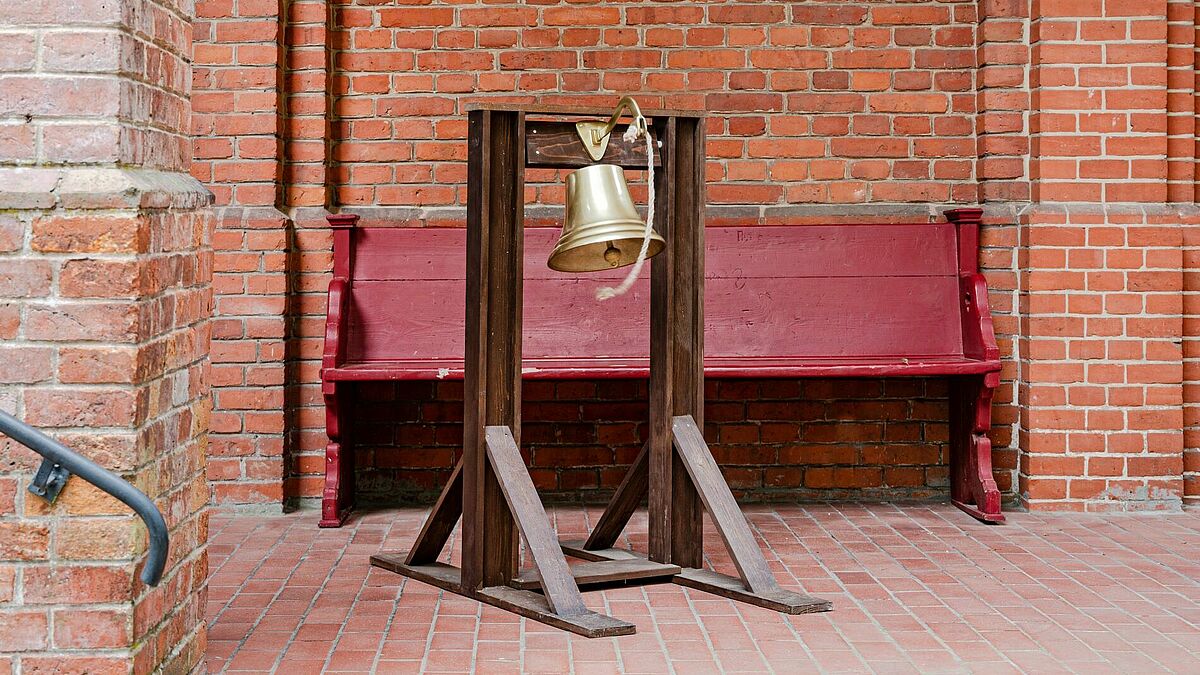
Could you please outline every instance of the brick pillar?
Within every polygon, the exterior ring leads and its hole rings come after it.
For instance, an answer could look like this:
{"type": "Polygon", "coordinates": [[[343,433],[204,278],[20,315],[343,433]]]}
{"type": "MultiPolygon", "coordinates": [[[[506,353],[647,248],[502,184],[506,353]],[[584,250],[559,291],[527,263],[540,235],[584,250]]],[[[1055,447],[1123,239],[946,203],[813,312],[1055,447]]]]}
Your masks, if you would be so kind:
{"type": "Polygon", "coordinates": [[[285,75],[282,3],[275,1],[200,0],[196,1],[194,103],[195,159],[190,172],[214,191],[216,198],[216,227],[213,240],[215,313],[212,355],[214,408],[208,470],[214,503],[280,504],[283,497],[285,437],[285,385],[286,319],[291,220],[284,211],[285,96],[282,91],[285,75]]]}
{"type": "Polygon", "coordinates": [[[1184,337],[1183,342],[1184,363],[1183,367],[1184,423],[1183,476],[1184,505],[1190,507],[1200,507],[1200,227],[1184,227],[1182,234],[1184,275],[1183,316],[1184,337]]]}
{"type": "Polygon", "coordinates": [[[0,405],[125,478],[156,501],[170,529],[170,555],[161,585],[151,590],[136,578],[146,557],[146,529],[128,508],[74,477],[53,506],[26,492],[40,458],[0,437],[0,672],[186,672],[200,665],[203,657],[207,522],[204,459],[210,408],[207,392],[211,291],[210,194],[189,174],[190,24],[177,3],[151,0],[82,0],[70,3],[1,3],[4,55],[0,63],[0,167],[0,405]]]}
{"type": "Polygon", "coordinates": [[[1183,231],[1199,222],[1192,205],[1163,205],[1171,197],[1174,173],[1168,139],[1179,133],[1168,95],[1168,5],[1167,1],[1083,0],[1070,3],[1035,3],[1031,26],[1032,146],[1030,164],[1033,203],[1020,215],[1019,280],[1021,324],[1017,350],[1019,362],[1020,497],[1032,509],[1111,510],[1179,509],[1183,492],[1183,231]]]}
{"type": "MultiPolygon", "coordinates": [[[[1171,118],[1171,170],[1169,174],[1173,201],[1200,203],[1200,146],[1197,142],[1197,134],[1200,130],[1200,8],[1193,2],[1172,1],[1168,6],[1170,43],[1169,62],[1171,66],[1169,91],[1171,118]]],[[[1184,292],[1184,506],[1200,507],[1200,228],[1189,227],[1183,230],[1184,292]]]]}
{"type": "Polygon", "coordinates": [[[195,157],[191,174],[215,190],[217,203],[214,278],[215,310],[213,356],[214,410],[208,474],[215,504],[276,506],[300,494],[319,493],[324,456],[297,456],[296,449],[324,447],[323,406],[317,382],[332,239],[326,220],[334,182],[333,71],[333,4],[324,0],[299,0],[287,3],[252,0],[198,0],[196,31],[195,157]]]}

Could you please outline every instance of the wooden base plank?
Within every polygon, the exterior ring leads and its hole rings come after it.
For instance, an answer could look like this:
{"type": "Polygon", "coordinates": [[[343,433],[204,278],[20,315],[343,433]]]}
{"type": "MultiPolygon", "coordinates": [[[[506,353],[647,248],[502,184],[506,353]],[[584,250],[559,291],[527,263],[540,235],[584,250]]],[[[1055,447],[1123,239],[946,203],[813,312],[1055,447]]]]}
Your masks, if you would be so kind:
{"type": "Polygon", "coordinates": [[[987,513],[972,505],[955,500],[951,500],[953,505],[970,515],[983,522],[991,524],[1000,524],[1005,522],[1005,516],[1001,513],[987,513]]]}
{"type": "Polygon", "coordinates": [[[568,540],[560,542],[563,552],[568,556],[587,561],[605,561],[618,560],[645,559],[645,555],[640,555],[624,549],[608,548],[594,550],[585,548],[586,544],[585,540],[568,540]]]}
{"type": "MultiPolygon", "coordinates": [[[[682,462],[705,508],[708,512],[742,580],[740,586],[754,593],[771,595],[778,589],[778,585],[756,541],[747,521],[712,455],[694,418],[689,415],[672,417],[673,440],[677,458],[682,462]]],[[[702,561],[698,559],[690,564],[698,566],[702,561]]]]}
{"type": "Polygon", "coordinates": [[[552,613],[544,596],[535,592],[503,586],[495,586],[482,588],[475,596],[477,600],[512,612],[531,619],[589,638],[611,637],[634,634],[636,630],[636,625],[600,613],[589,611],[573,615],[565,616],[552,613]]]}
{"type": "Polygon", "coordinates": [[[441,562],[420,565],[409,565],[404,562],[408,553],[386,553],[371,556],[370,561],[372,565],[431,585],[517,614],[588,638],[611,637],[636,633],[634,624],[588,610],[574,615],[560,615],[553,612],[544,596],[539,593],[504,586],[486,587],[473,594],[464,593],[461,584],[461,569],[441,562]]]}
{"type": "MultiPolygon", "coordinates": [[[[671,577],[682,572],[678,565],[660,563],[638,558],[584,562],[571,567],[571,572],[578,587],[623,585],[633,580],[641,584],[660,582],[669,582],[671,577]]],[[[541,581],[532,568],[518,576],[511,584],[514,588],[537,591],[541,589],[541,581]]]]}
{"type": "MultiPolygon", "coordinates": [[[[707,570],[694,568],[684,568],[671,579],[674,583],[725,597],[789,614],[798,614],[830,611],[833,605],[828,601],[783,589],[778,587],[761,593],[747,591],[740,579],[707,570]]],[[[562,541],[564,551],[571,556],[589,560],[606,561],[622,561],[632,559],[645,560],[644,556],[624,549],[605,549],[590,551],[583,548],[583,541],[562,541]]]]}
{"type": "Polygon", "coordinates": [[[461,594],[461,570],[457,567],[439,562],[417,565],[410,565],[406,563],[407,553],[374,554],[370,559],[371,565],[415,579],[442,589],[461,594]]]}
{"type": "Polygon", "coordinates": [[[742,582],[737,578],[702,569],[688,568],[672,579],[674,583],[724,597],[788,614],[802,614],[829,611],[833,608],[831,602],[780,588],[776,588],[757,593],[746,590],[742,582]]]}

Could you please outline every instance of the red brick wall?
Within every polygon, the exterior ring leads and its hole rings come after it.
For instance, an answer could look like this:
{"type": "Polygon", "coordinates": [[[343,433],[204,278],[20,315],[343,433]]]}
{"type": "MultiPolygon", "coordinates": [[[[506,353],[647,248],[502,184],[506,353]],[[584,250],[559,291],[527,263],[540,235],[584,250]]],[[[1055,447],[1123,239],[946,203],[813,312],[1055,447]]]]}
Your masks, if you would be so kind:
{"type": "MultiPolygon", "coordinates": [[[[706,384],[705,434],[733,489],[743,499],[752,501],[843,498],[906,499],[944,497],[948,489],[946,388],[943,380],[910,379],[874,380],[709,380],[706,384]]],[[[647,386],[643,380],[529,381],[523,384],[522,444],[535,484],[547,498],[596,501],[612,492],[644,442],[647,432],[647,386]]],[[[462,391],[461,382],[360,384],[353,400],[354,431],[360,495],[367,501],[393,502],[398,498],[425,499],[435,495],[449,476],[462,441],[462,391]]]]}
{"type": "MultiPolygon", "coordinates": [[[[1021,501],[1053,508],[1173,508],[1182,490],[1196,491],[1195,395],[1182,353],[1173,361],[1180,398],[1158,422],[1174,430],[1173,467],[1152,469],[1112,449],[1063,452],[1082,479],[1109,481],[1090,497],[1044,497],[1035,486],[1046,466],[1036,442],[1078,412],[1074,403],[1047,407],[1027,394],[1045,386],[1040,355],[1024,350],[1061,336],[1037,334],[1032,309],[1044,294],[1093,293],[1091,288],[1035,286],[1077,263],[1049,260],[1035,236],[1045,212],[1094,202],[1103,213],[1124,213],[1128,205],[1195,201],[1195,83],[1187,79],[1197,26],[1186,2],[1102,0],[1044,4],[1017,0],[912,3],[570,2],[399,5],[363,0],[298,0],[280,17],[277,3],[254,0],[200,0],[196,28],[196,176],[211,186],[224,206],[217,246],[216,412],[210,474],[219,503],[269,502],[318,495],[324,462],[323,408],[316,388],[330,242],[323,218],[329,210],[353,209],[374,225],[461,226],[465,199],[465,103],[482,98],[611,105],[621,93],[635,92],[644,105],[707,109],[710,114],[707,177],[710,227],[829,219],[932,219],[944,204],[982,203],[986,208],[981,257],[1006,368],[993,410],[994,463],[1000,485],[1017,487],[1018,466],[1024,467],[1021,501]],[[1174,474],[1173,496],[1144,500],[1106,490],[1125,479],[1145,487],[1174,474]],[[1099,451],[1122,457],[1119,476],[1093,473],[1099,451]]],[[[1174,291],[1148,248],[1142,269],[1116,267],[1125,286],[1111,293],[1150,300],[1171,293],[1182,307],[1185,258],[1179,253],[1174,291]],[[1141,287],[1144,271],[1166,285],[1141,287]]],[[[531,171],[526,196],[531,221],[554,222],[562,196],[562,176],[552,171],[531,171]]],[[[1128,425],[1141,417],[1120,394],[1124,385],[1149,386],[1136,377],[1103,385],[1128,425]]],[[[1147,215],[1145,224],[1190,223],[1187,206],[1147,215]]],[[[367,476],[381,491],[410,475],[407,465],[367,476]]],[[[858,487],[897,492],[882,471],[863,470],[858,487]]],[[[1121,368],[1161,363],[1147,352],[1142,358],[1103,355],[1121,368]]],[[[1085,228],[1085,236],[1131,225],[1118,215],[1085,228]]],[[[1182,320],[1154,348],[1195,335],[1182,320]]],[[[415,452],[397,450],[387,462],[419,463],[415,452]]],[[[1124,322],[1116,296],[1101,312],[1124,322]]],[[[1119,256],[1089,245],[1073,256],[1119,256]]],[[[727,455],[731,475],[753,461],[727,455]]],[[[757,495],[774,493],[763,469],[757,495]]],[[[1129,340],[1149,339],[1129,325],[1129,340]]],[[[1085,412],[1079,432],[1093,432],[1085,412]]]]}
{"type": "Polygon", "coordinates": [[[1020,491],[1031,508],[1086,510],[1178,509],[1184,496],[1185,420],[1185,368],[1184,233],[1195,227],[1195,127],[1188,132],[1183,118],[1195,119],[1195,85],[1179,79],[1181,55],[1194,47],[1196,20],[1181,32],[1184,18],[1177,3],[1094,0],[1070,3],[1043,3],[1031,26],[1031,174],[1033,204],[1020,215],[1020,364],[1020,491]]]}
{"type": "MultiPolygon", "coordinates": [[[[827,217],[931,218],[928,204],[975,201],[974,78],[974,4],[965,3],[795,5],[595,3],[396,6],[365,2],[297,2],[288,17],[278,18],[272,3],[199,1],[196,37],[196,160],[192,172],[210,185],[225,208],[216,238],[217,321],[214,331],[214,434],[209,469],[218,502],[241,503],[318,494],[323,463],[323,413],[316,387],[329,244],[320,208],[329,203],[360,207],[372,222],[461,225],[465,198],[465,103],[480,97],[610,104],[619,92],[636,92],[644,106],[696,107],[710,110],[708,181],[711,224],[795,221],[838,203],[827,217]],[[286,59],[273,48],[281,34],[291,36],[286,59]],[[289,301],[279,283],[285,277],[300,294],[289,301]],[[290,390],[279,378],[284,360],[296,387],[290,390]],[[280,473],[294,477],[280,496],[280,473]],[[328,143],[317,141],[329,122],[328,143]],[[285,400],[291,416],[276,413],[285,400]]],[[[561,204],[561,174],[531,171],[527,196],[533,217],[554,217],[539,205],[561,204]]],[[[838,471],[838,482],[913,494],[912,477],[892,490],[880,471],[838,471]]],[[[837,466],[848,467],[859,451],[848,445],[837,466]]],[[[765,480],[765,469],[751,469],[742,480],[765,480]]],[[[732,466],[765,466],[732,457],[732,466]]],[[[1002,431],[996,445],[1006,447],[1008,434],[1002,431]]]]}
{"type": "MultiPolygon", "coordinates": [[[[333,86],[338,95],[334,133],[338,204],[435,207],[465,204],[465,122],[460,105],[471,98],[515,94],[531,98],[611,103],[613,92],[638,93],[643,105],[708,109],[710,205],[973,201],[974,3],[842,3],[826,5],[771,3],[545,3],[542,7],[513,2],[474,6],[395,7],[364,0],[339,6],[333,86]]],[[[562,185],[554,172],[537,172],[527,183],[530,198],[545,204],[561,203],[562,185]]]]}

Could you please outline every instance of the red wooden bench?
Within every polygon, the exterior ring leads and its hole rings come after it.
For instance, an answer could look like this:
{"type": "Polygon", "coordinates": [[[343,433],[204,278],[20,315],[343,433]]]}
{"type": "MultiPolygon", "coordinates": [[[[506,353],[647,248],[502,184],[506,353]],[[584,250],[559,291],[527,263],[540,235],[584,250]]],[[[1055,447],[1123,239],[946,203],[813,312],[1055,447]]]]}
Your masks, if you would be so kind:
{"type": "MultiPolygon", "coordinates": [[[[980,209],[949,210],[949,223],[857,224],[709,228],[706,233],[705,372],[710,377],[789,378],[950,376],[951,490],[953,503],[983,521],[1001,522],[1000,495],[991,472],[990,401],[1001,370],[983,279],[977,268],[980,209]]],[[[353,503],[353,461],[347,443],[345,383],[360,381],[457,379],[463,374],[465,237],[464,229],[358,227],[355,215],[329,216],[334,232],[334,276],[329,288],[326,340],[321,372],[329,438],[321,526],[341,525],[353,503]]],[[[649,274],[626,295],[599,303],[592,296],[599,285],[619,281],[625,269],[582,276],[553,272],[544,263],[559,233],[555,228],[527,228],[525,250],[523,369],[525,378],[640,378],[648,376],[649,274]]]]}

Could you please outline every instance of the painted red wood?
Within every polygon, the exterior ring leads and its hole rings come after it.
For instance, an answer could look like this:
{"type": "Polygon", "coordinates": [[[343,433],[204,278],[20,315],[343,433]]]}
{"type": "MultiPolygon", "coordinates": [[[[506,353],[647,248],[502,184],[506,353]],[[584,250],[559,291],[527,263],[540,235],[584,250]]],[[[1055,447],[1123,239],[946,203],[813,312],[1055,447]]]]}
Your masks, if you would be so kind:
{"type": "MultiPolygon", "coordinates": [[[[1000,361],[987,306],[987,287],[977,268],[979,209],[949,211],[950,223],[856,224],[711,228],[706,233],[705,284],[705,373],[711,377],[836,377],[951,376],[975,383],[963,390],[971,417],[953,451],[960,466],[970,466],[954,501],[965,509],[975,502],[983,519],[999,520],[999,497],[990,478],[990,448],[981,448],[990,420],[980,419],[999,378],[1000,361]]],[[[461,229],[360,228],[355,217],[340,216],[335,226],[335,261],[322,374],[328,410],[337,411],[337,383],[350,381],[460,379],[463,375],[465,231],[461,229]]],[[[595,288],[622,279],[625,269],[587,275],[568,275],[549,270],[544,263],[558,236],[557,228],[525,229],[523,372],[526,379],[647,377],[649,365],[649,278],[646,274],[627,295],[602,303],[594,299],[595,288]]],[[[344,426],[333,412],[329,422],[331,441],[325,500],[330,509],[322,524],[338,522],[350,501],[337,467],[345,474],[344,426]]]]}
{"type": "MultiPolygon", "coordinates": [[[[945,222],[904,224],[815,225],[709,228],[706,232],[706,279],[720,277],[741,278],[901,276],[953,276],[959,273],[954,226],[945,222]]],[[[378,228],[364,227],[355,229],[353,280],[462,280],[465,275],[465,230],[458,228],[378,228]]],[[[572,276],[549,269],[545,263],[559,235],[558,228],[525,228],[525,280],[577,278],[620,281],[624,276],[624,269],[572,276]]]]}
{"type": "MultiPolygon", "coordinates": [[[[995,363],[944,357],[897,361],[889,359],[805,360],[768,358],[729,358],[716,363],[706,359],[705,372],[707,376],[721,378],[751,377],[774,378],[801,377],[873,377],[962,375],[994,372],[995,363]]],[[[429,360],[425,359],[354,363],[326,372],[327,379],[333,381],[413,381],[446,379],[450,380],[463,379],[462,359],[429,360]]],[[[647,377],[649,373],[649,359],[597,358],[586,361],[579,359],[523,359],[524,379],[626,379],[647,377]]]]}
{"type": "MultiPolygon", "coordinates": [[[[803,361],[864,356],[903,364],[903,358],[963,356],[954,229],[948,224],[817,226],[713,229],[708,233],[706,263],[706,364],[727,369],[747,356],[803,361]]],[[[349,364],[408,360],[462,361],[464,233],[460,230],[363,229],[359,231],[345,359],[349,364]]],[[[593,293],[602,284],[619,279],[621,270],[595,275],[566,275],[549,270],[543,262],[559,233],[552,228],[527,229],[523,351],[526,363],[553,359],[588,370],[597,357],[637,360],[648,359],[649,282],[644,278],[629,294],[599,303],[593,293]]],[[[627,371],[629,377],[644,376],[644,367],[627,371]]],[[[618,368],[607,376],[621,376],[618,368]]]]}

